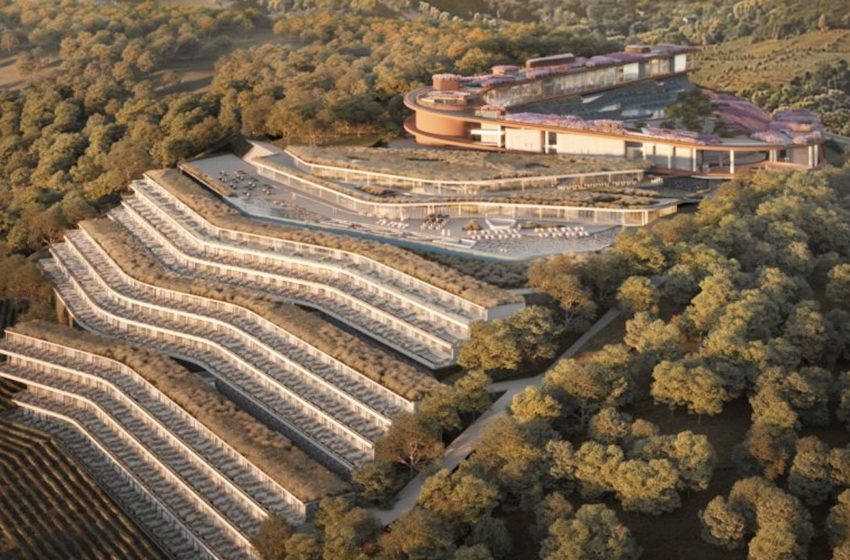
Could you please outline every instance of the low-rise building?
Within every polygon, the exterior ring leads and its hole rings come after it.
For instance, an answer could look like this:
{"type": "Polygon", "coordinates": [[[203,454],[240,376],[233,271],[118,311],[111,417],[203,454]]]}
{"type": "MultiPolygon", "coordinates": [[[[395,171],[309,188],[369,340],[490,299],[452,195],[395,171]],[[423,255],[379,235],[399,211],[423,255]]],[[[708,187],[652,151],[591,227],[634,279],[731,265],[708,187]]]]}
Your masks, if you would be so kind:
{"type": "Polygon", "coordinates": [[[473,76],[436,74],[432,86],[409,92],[404,104],[415,112],[404,125],[420,144],[493,150],[604,156],[650,161],[655,171],[671,174],[716,177],[730,176],[740,169],[772,167],[811,168],[821,165],[823,135],[818,116],[806,110],[779,111],[771,116],[753,104],[730,95],[705,90],[711,104],[711,115],[705,115],[701,131],[686,130],[667,117],[667,108],[678,100],[681,93],[696,88],[687,78],[695,48],[676,45],[631,45],[622,52],[584,58],[567,54],[531,59],[523,66],[495,65],[489,74],[473,76]]]}

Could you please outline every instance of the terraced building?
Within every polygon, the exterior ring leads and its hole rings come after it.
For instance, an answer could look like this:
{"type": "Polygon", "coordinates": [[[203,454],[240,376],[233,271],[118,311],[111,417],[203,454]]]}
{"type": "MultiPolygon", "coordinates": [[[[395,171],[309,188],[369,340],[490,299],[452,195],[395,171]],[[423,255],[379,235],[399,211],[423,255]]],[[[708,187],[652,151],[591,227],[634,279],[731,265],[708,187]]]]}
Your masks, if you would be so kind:
{"type": "Polygon", "coordinates": [[[20,409],[14,413],[26,423],[51,434],[70,450],[141,526],[172,556],[178,558],[246,558],[254,555],[250,540],[267,514],[278,513],[295,525],[304,522],[319,497],[347,492],[347,485],[271,430],[231,407],[184,368],[161,356],[122,345],[114,340],[85,334],[53,324],[35,323],[8,330],[0,351],[8,359],[0,368],[2,378],[26,385],[26,390],[14,394],[11,399],[20,409]],[[251,443],[234,431],[240,429],[253,436],[251,443]]]}
{"type": "Polygon", "coordinates": [[[375,445],[399,413],[415,411],[418,400],[440,385],[427,369],[451,365],[473,322],[507,316],[523,306],[521,299],[398,249],[364,241],[269,224],[243,217],[197,183],[175,171],[154,171],[131,185],[133,193],[105,218],[83,222],[50,249],[51,257],[40,264],[53,283],[66,320],[98,336],[47,323],[25,324],[8,331],[0,346],[0,377],[27,387],[13,396],[20,419],[51,434],[72,451],[169,555],[178,558],[239,558],[252,556],[251,539],[266,516],[277,513],[296,525],[308,519],[320,498],[350,491],[345,480],[353,469],[374,458],[375,445]],[[196,365],[202,372],[192,373],[163,355],[196,365]]]}

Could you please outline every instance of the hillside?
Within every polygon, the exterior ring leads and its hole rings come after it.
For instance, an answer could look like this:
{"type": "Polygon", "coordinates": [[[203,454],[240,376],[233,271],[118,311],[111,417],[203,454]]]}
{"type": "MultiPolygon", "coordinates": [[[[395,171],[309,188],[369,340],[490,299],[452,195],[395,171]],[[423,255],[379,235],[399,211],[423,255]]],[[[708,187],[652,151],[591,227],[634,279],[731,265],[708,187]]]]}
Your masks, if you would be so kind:
{"type": "Polygon", "coordinates": [[[726,89],[739,92],[761,82],[773,84],[787,84],[795,77],[802,75],[823,63],[832,63],[842,60],[850,61],[850,30],[834,30],[825,32],[816,31],[785,39],[754,41],[750,39],[739,39],[703,48],[697,60],[697,69],[693,77],[696,82],[713,88],[726,89]]]}

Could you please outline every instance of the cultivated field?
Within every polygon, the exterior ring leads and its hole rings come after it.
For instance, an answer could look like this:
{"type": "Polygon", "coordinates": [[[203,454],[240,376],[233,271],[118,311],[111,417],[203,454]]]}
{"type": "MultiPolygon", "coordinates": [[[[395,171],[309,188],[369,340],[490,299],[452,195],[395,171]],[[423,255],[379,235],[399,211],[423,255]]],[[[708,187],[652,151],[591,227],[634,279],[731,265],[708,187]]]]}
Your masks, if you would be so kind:
{"type": "Polygon", "coordinates": [[[749,39],[740,39],[711,46],[703,47],[696,61],[697,69],[692,77],[696,83],[714,88],[739,91],[760,82],[775,84],[788,82],[792,79],[814,69],[820,63],[831,63],[842,59],[850,61],[850,30],[835,30],[824,32],[812,32],[786,39],[753,42],[749,39]]]}
{"type": "Polygon", "coordinates": [[[152,543],[94,482],[87,473],[81,470],[49,436],[0,414],[0,524],[7,533],[0,533],[0,558],[32,558],[45,559],[89,558],[156,559],[165,557],[152,543]]]}

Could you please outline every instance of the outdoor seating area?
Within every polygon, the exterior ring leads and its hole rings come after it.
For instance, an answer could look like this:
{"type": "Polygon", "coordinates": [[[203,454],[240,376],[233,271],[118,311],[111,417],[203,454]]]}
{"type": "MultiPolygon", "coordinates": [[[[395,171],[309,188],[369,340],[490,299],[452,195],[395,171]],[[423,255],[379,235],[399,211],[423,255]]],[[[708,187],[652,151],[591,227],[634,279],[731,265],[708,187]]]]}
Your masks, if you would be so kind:
{"type": "Polygon", "coordinates": [[[591,234],[585,230],[584,226],[566,226],[562,227],[537,227],[533,229],[535,235],[539,237],[550,238],[556,238],[573,239],[589,237],[591,234]]]}

